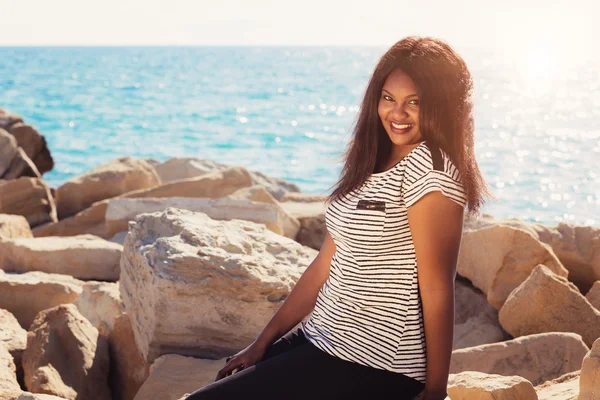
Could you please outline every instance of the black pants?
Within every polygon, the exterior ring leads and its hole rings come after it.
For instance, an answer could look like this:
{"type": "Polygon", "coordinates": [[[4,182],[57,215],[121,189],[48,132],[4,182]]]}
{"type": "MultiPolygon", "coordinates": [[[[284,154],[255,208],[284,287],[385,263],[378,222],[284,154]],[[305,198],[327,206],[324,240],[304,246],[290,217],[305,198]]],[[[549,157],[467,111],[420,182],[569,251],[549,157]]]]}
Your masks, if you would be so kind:
{"type": "Polygon", "coordinates": [[[298,399],[311,400],[328,399],[380,399],[409,400],[424,390],[425,384],[405,375],[364,366],[329,355],[313,345],[306,339],[302,330],[298,328],[289,332],[269,347],[262,361],[248,368],[210,384],[192,393],[186,400],[239,399],[289,400],[298,399]]]}

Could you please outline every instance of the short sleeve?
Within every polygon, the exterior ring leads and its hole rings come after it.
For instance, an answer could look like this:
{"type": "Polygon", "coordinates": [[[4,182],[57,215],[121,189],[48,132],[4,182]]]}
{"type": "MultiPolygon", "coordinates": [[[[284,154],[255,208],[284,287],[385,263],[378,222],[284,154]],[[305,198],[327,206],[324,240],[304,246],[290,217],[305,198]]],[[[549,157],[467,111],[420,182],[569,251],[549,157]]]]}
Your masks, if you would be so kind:
{"type": "Polygon", "coordinates": [[[439,191],[447,197],[463,207],[467,204],[466,194],[463,185],[461,176],[458,170],[444,151],[440,150],[442,157],[442,161],[438,169],[434,169],[431,151],[427,146],[422,146],[411,154],[406,164],[402,186],[402,194],[406,207],[410,207],[426,194],[435,191],[439,191]]]}

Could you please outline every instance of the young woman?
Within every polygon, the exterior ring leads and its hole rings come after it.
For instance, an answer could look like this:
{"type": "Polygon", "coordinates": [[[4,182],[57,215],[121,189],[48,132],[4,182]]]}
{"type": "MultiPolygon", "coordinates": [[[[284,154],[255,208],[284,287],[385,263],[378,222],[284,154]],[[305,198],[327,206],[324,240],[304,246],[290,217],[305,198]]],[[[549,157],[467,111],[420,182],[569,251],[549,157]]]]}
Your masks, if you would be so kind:
{"type": "Polygon", "coordinates": [[[454,283],[457,257],[461,239],[464,209],[468,204],[468,215],[477,213],[489,192],[475,160],[471,95],[472,79],[464,60],[443,40],[427,37],[410,36],[396,43],[381,57],[369,82],[339,180],[327,201],[326,218],[327,233],[319,254],[305,271],[286,300],[254,342],[227,360],[214,382],[190,395],[187,400],[244,398],[259,399],[411,399],[418,395],[425,400],[442,400],[446,398],[454,325],[454,283]]]}

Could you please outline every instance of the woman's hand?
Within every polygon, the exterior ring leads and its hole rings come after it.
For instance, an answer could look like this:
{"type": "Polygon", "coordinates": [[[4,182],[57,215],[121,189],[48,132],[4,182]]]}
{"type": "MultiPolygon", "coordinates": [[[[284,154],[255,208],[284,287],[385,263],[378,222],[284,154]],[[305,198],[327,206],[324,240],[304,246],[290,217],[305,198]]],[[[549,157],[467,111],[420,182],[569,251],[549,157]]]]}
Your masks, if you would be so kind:
{"type": "Polygon", "coordinates": [[[217,381],[225,377],[240,371],[253,365],[262,360],[266,352],[267,347],[255,341],[244,349],[232,356],[227,358],[226,364],[222,369],[218,371],[215,381],[217,381]]]}

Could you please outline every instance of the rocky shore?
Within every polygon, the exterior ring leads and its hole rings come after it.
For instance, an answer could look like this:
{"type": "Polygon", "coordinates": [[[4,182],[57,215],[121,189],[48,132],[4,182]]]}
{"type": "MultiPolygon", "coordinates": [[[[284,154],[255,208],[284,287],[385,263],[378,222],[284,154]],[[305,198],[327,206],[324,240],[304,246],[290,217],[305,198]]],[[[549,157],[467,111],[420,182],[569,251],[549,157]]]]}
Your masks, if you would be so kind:
{"type": "MultiPolygon", "coordinates": [[[[165,162],[121,157],[51,189],[41,176],[54,167],[44,137],[20,117],[0,109],[0,399],[141,400],[178,400],[212,381],[228,356],[248,345],[273,315],[317,253],[325,236],[324,197],[301,193],[297,185],[244,168],[191,158],[174,158],[165,162]]],[[[600,400],[600,228],[562,224],[552,227],[514,219],[498,220],[488,215],[465,221],[456,281],[455,332],[448,393],[451,399],[600,400]]]]}

